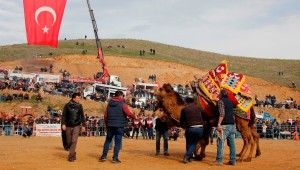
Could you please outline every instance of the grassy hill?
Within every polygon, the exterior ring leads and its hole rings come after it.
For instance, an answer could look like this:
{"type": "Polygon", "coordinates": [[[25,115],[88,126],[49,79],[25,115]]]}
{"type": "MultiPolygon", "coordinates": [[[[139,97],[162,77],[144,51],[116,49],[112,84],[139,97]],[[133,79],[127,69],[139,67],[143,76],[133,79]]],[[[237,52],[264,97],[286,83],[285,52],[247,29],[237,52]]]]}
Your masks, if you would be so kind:
{"type": "MultiPolygon", "coordinates": [[[[124,39],[106,39],[101,41],[103,49],[104,55],[126,56],[136,58],[140,58],[169,61],[208,70],[216,67],[224,59],[228,60],[230,71],[261,78],[271,82],[285,86],[291,86],[291,81],[295,82],[299,85],[300,83],[300,60],[290,60],[268,59],[262,59],[234,56],[225,55],[180,47],[142,40],[124,39]],[[142,56],[139,55],[140,50],[144,50],[147,52],[142,56]],[[150,54],[150,49],[155,49],[156,53],[155,55],[150,54]],[[283,75],[278,75],[278,71],[283,71],[283,75]],[[126,48],[118,47],[118,45],[124,45],[126,48]],[[107,48],[108,46],[112,46],[112,48],[107,48]]],[[[5,61],[29,58],[33,57],[36,54],[40,54],[44,57],[49,57],[72,54],[82,54],[83,50],[87,50],[88,54],[96,54],[97,52],[95,40],[88,40],[80,39],[78,40],[63,40],[59,41],[59,47],[55,48],[23,44],[4,46],[0,46],[1,53],[0,54],[0,61],[5,61]],[[49,55],[50,51],[54,55],[49,55]]],[[[300,91],[299,86],[298,86],[296,91],[300,91]]]]}

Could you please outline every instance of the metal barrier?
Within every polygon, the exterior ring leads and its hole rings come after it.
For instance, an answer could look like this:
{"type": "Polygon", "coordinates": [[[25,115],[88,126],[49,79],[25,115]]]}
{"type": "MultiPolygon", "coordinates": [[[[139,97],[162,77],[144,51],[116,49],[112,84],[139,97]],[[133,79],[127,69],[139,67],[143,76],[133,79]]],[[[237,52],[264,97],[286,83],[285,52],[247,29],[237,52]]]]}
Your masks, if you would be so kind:
{"type": "Polygon", "coordinates": [[[80,132],[80,136],[84,136],[88,137],[95,136],[104,136],[106,135],[105,128],[104,124],[89,124],[88,126],[87,124],[86,131],[84,132],[80,132]]]}
{"type": "Polygon", "coordinates": [[[23,135],[23,126],[19,125],[5,125],[1,124],[0,127],[0,136],[10,136],[23,135]]]}
{"type": "Polygon", "coordinates": [[[300,136],[300,126],[295,125],[277,124],[279,125],[270,124],[266,124],[266,128],[265,126],[264,128],[262,124],[255,124],[256,129],[259,134],[261,138],[280,139],[292,139],[298,137],[296,136],[297,134],[299,138],[300,136]]]}
{"type": "MultiPolygon", "coordinates": [[[[266,124],[267,127],[262,128],[262,124],[255,124],[255,127],[257,131],[260,136],[260,138],[271,139],[292,139],[298,136],[294,136],[297,135],[300,137],[300,126],[290,125],[283,125],[279,124],[278,126],[272,125],[274,124],[266,124]]],[[[96,137],[101,136],[106,136],[105,127],[103,123],[98,123],[96,124],[91,124],[87,125],[86,130],[85,132],[80,132],[80,136],[90,137],[92,136],[96,137]]],[[[10,136],[23,135],[23,126],[20,122],[20,124],[5,125],[2,123],[0,123],[0,136],[10,136]]],[[[235,135],[235,138],[241,138],[241,135],[238,131],[235,135]]],[[[35,129],[35,123],[31,128],[32,130],[35,129]]],[[[139,135],[141,135],[141,130],[139,130],[139,135]]]]}

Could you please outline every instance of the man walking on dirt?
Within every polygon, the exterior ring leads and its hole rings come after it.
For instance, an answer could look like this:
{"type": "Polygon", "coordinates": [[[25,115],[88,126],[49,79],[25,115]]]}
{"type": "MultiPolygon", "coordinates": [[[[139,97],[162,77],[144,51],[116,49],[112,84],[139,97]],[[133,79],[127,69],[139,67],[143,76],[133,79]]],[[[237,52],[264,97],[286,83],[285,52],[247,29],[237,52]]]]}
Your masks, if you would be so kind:
{"type": "Polygon", "coordinates": [[[79,103],[80,99],[80,93],[73,93],[72,95],[72,99],[66,104],[65,104],[63,112],[61,121],[62,123],[62,130],[66,131],[67,143],[69,147],[69,152],[68,161],[73,163],[76,159],[76,151],[75,151],[79,133],[82,124],[82,128],[81,132],[84,132],[86,127],[84,114],[82,105],[79,103]]]}
{"type": "Polygon", "coordinates": [[[114,96],[109,102],[107,106],[106,110],[104,114],[104,120],[107,132],[106,140],[105,141],[102,155],[99,160],[100,161],[106,161],[107,153],[108,155],[109,146],[111,142],[113,137],[115,138],[115,143],[112,161],[112,163],[122,163],[119,159],[119,152],[121,147],[122,141],[122,137],[124,133],[124,127],[128,125],[128,123],[127,116],[131,118],[135,119],[136,117],[133,112],[130,111],[124,99],[124,95],[122,91],[116,91],[114,96]]]}

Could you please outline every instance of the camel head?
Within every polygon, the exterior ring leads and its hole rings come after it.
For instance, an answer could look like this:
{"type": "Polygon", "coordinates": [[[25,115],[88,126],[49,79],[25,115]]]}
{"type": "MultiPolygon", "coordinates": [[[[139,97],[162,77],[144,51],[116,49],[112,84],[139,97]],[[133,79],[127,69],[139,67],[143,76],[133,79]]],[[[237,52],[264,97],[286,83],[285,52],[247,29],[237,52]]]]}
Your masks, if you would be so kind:
{"type": "Polygon", "coordinates": [[[155,92],[155,96],[156,96],[158,101],[162,101],[164,97],[165,97],[169,94],[171,94],[175,93],[175,92],[172,87],[171,84],[163,84],[163,86],[158,89],[157,88],[155,92]]]}
{"type": "Polygon", "coordinates": [[[169,99],[171,98],[176,99],[176,103],[179,105],[185,105],[185,103],[178,93],[175,91],[174,90],[170,83],[166,84],[162,84],[164,85],[155,92],[156,99],[157,97],[158,102],[163,102],[164,99],[169,99]]]}
{"type": "Polygon", "coordinates": [[[174,91],[171,85],[172,84],[163,84],[163,86],[157,90],[155,94],[158,101],[158,108],[156,109],[160,108],[162,109],[164,114],[159,118],[166,118],[167,116],[167,121],[171,119],[174,124],[178,124],[178,120],[180,119],[180,113],[182,109],[186,104],[181,97],[176,91],[174,91]]]}

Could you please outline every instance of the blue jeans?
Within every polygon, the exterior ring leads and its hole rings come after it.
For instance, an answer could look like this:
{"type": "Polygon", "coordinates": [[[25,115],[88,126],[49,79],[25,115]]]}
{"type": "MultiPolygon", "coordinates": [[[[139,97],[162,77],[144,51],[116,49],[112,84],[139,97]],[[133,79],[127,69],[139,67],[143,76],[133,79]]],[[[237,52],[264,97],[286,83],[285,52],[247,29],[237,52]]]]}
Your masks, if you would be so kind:
{"type": "Polygon", "coordinates": [[[236,129],[235,125],[222,125],[223,133],[223,141],[218,135],[217,142],[217,155],[216,160],[218,163],[222,163],[223,162],[224,146],[225,140],[227,140],[227,145],[229,146],[230,150],[230,160],[228,160],[232,163],[236,163],[236,150],[234,140],[234,134],[236,133],[236,129]]]}
{"type": "Polygon", "coordinates": [[[10,125],[6,125],[4,126],[5,128],[5,135],[8,136],[9,136],[11,132],[11,128],[10,125]]]}
{"type": "Polygon", "coordinates": [[[198,128],[186,128],[185,134],[186,140],[186,152],[184,156],[188,158],[188,159],[192,158],[194,150],[195,150],[197,144],[201,138],[203,134],[204,128],[200,127],[202,128],[196,127],[198,128]]]}
{"type": "Polygon", "coordinates": [[[142,127],[141,126],[141,131],[143,138],[143,139],[147,139],[148,135],[147,134],[147,129],[142,127]]]}
{"type": "MultiPolygon", "coordinates": [[[[109,149],[113,149],[112,148],[114,144],[115,137],[113,135],[113,137],[110,144],[109,145],[109,149]]],[[[120,149],[122,149],[122,144],[121,142],[120,149]]]]}
{"type": "Polygon", "coordinates": [[[162,135],[164,142],[164,153],[168,153],[168,131],[163,132],[163,131],[156,130],[156,153],[160,153],[160,140],[162,135]]]}
{"type": "Polygon", "coordinates": [[[148,128],[148,138],[150,139],[154,139],[153,128],[148,128]]]}
{"type": "Polygon", "coordinates": [[[124,134],[124,128],[122,127],[108,127],[107,130],[107,134],[106,139],[104,145],[103,152],[101,157],[107,158],[108,149],[109,151],[109,146],[111,142],[113,137],[115,137],[115,143],[113,155],[113,159],[118,159],[119,153],[121,147],[123,134],[124,134]]]}

